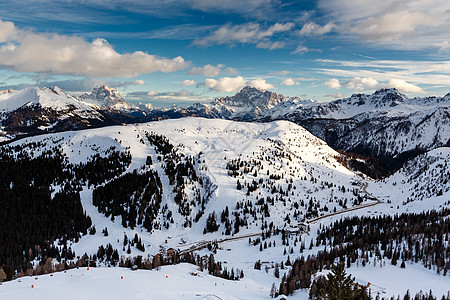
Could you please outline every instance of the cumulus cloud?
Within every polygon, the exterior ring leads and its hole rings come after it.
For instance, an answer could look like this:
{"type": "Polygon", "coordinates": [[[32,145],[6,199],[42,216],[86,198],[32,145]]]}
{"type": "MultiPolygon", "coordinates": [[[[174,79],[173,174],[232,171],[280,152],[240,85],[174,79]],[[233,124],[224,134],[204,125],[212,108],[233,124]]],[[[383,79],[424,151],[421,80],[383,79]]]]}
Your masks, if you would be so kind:
{"type": "Polygon", "coordinates": [[[205,86],[213,90],[220,92],[234,92],[242,88],[246,85],[246,82],[242,76],[238,76],[236,77],[223,77],[218,79],[218,80],[210,78],[205,79],[203,83],[205,86]]]}
{"type": "Polygon", "coordinates": [[[236,77],[223,77],[218,79],[214,79],[210,78],[204,80],[203,85],[209,88],[218,92],[235,92],[241,89],[246,86],[250,86],[262,89],[269,89],[274,87],[273,85],[267,82],[263,79],[259,78],[252,80],[245,80],[241,75],[236,77]]]}
{"type": "Polygon", "coordinates": [[[266,80],[259,78],[257,78],[257,79],[249,81],[248,81],[246,85],[262,89],[266,90],[269,89],[273,88],[275,87],[271,84],[266,82],[266,80]]]}
{"type": "Polygon", "coordinates": [[[238,43],[247,44],[259,44],[260,48],[270,48],[274,49],[281,46],[281,44],[270,43],[267,39],[278,33],[291,30],[295,25],[294,23],[290,22],[285,24],[277,23],[265,29],[261,28],[260,24],[256,23],[249,23],[238,25],[227,24],[221,27],[208,36],[200,39],[196,39],[193,43],[195,45],[206,47],[214,45],[220,45],[225,44],[234,45],[238,43]]]}
{"type": "Polygon", "coordinates": [[[359,91],[367,89],[395,88],[401,92],[424,93],[423,89],[416,85],[407,82],[407,81],[399,79],[391,79],[386,83],[379,83],[376,79],[372,78],[364,78],[357,77],[341,82],[337,78],[333,78],[323,83],[330,88],[337,89],[344,87],[353,90],[359,90],[359,91]]]}
{"type": "Polygon", "coordinates": [[[132,83],[135,85],[145,85],[145,81],[143,80],[137,80],[132,83]]]}
{"type": "Polygon", "coordinates": [[[319,25],[314,22],[309,22],[305,24],[304,24],[300,31],[297,33],[302,36],[307,36],[322,35],[328,33],[333,30],[336,26],[334,23],[330,22],[323,26],[319,25]]]}
{"type": "Polygon", "coordinates": [[[330,79],[324,82],[324,84],[328,87],[333,89],[337,89],[341,88],[341,84],[339,80],[335,78],[331,78],[333,79],[330,79]]]}
{"type": "Polygon", "coordinates": [[[215,77],[221,74],[227,74],[232,75],[237,74],[237,70],[229,67],[227,68],[222,64],[215,66],[208,64],[202,67],[194,67],[187,72],[187,74],[192,75],[200,75],[208,77],[215,77]]]}
{"type": "Polygon", "coordinates": [[[355,77],[343,83],[342,85],[350,89],[359,90],[363,90],[367,88],[374,89],[372,88],[377,88],[379,84],[379,82],[373,78],[365,78],[355,77]]]}
{"type": "Polygon", "coordinates": [[[389,13],[377,18],[371,17],[359,25],[354,27],[352,31],[360,35],[363,39],[371,41],[388,41],[402,37],[414,35],[418,26],[436,26],[442,23],[420,12],[398,11],[399,12],[389,13]]]}
{"type": "Polygon", "coordinates": [[[182,86],[191,86],[196,84],[197,83],[193,80],[185,80],[182,82],[182,86]]]}
{"type": "Polygon", "coordinates": [[[295,85],[299,85],[300,83],[296,81],[292,78],[288,78],[284,79],[281,83],[282,85],[291,86],[295,85]]]}
{"type": "Polygon", "coordinates": [[[324,19],[330,19],[336,26],[335,30],[346,36],[355,34],[365,41],[372,41],[385,44],[392,48],[404,50],[413,50],[426,49],[435,44],[443,41],[448,40],[448,30],[450,23],[450,2],[447,0],[417,0],[413,1],[395,0],[372,1],[350,0],[319,0],[317,6],[324,14],[324,19]]]}
{"type": "Polygon", "coordinates": [[[390,79],[388,83],[383,85],[382,86],[382,87],[395,88],[400,91],[402,92],[421,93],[425,93],[423,89],[418,86],[414,85],[403,80],[397,79],[390,79]]]}
{"type": "Polygon", "coordinates": [[[173,72],[187,68],[189,64],[180,56],[170,59],[148,54],[141,51],[119,54],[106,40],[98,38],[91,42],[79,37],[66,35],[35,33],[28,31],[18,30],[9,22],[1,22],[0,39],[4,42],[0,46],[0,65],[11,68],[19,72],[32,72],[97,77],[135,77],[142,73],[163,72],[173,72]]]}
{"type": "Polygon", "coordinates": [[[0,43],[3,43],[7,41],[13,36],[17,33],[14,23],[0,20],[0,43]]]}

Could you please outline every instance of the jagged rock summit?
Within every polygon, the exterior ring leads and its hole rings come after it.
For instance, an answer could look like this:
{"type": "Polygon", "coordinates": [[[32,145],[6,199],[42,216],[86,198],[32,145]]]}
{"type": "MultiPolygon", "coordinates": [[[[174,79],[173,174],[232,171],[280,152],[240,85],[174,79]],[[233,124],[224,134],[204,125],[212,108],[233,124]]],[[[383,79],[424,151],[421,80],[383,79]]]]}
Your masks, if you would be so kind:
{"type": "Polygon", "coordinates": [[[86,93],[78,97],[79,100],[90,104],[95,105],[103,109],[129,110],[134,108],[134,106],[124,101],[117,89],[111,88],[105,85],[93,89],[92,93],[86,93]]]}
{"type": "Polygon", "coordinates": [[[288,99],[290,97],[285,97],[284,95],[261,89],[254,87],[247,86],[233,96],[222,97],[220,98],[216,98],[213,103],[218,104],[222,104],[230,106],[243,107],[252,107],[262,109],[269,109],[288,99]]]}
{"type": "Polygon", "coordinates": [[[295,99],[299,101],[299,97],[289,97],[259,88],[247,86],[233,96],[229,96],[217,98],[210,103],[198,103],[186,109],[193,112],[197,115],[208,117],[231,119],[235,119],[248,120],[253,119],[261,115],[265,111],[271,109],[284,102],[295,99]]]}

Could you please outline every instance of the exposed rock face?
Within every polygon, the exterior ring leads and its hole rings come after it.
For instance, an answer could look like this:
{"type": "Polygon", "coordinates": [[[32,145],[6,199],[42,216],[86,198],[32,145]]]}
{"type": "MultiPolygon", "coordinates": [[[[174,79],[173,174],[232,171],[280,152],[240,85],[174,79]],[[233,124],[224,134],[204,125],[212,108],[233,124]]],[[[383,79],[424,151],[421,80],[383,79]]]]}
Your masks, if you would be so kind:
{"type": "Polygon", "coordinates": [[[109,109],[128,110],[133,108],[133,106],[125,102],[121,96],[117,89],[110,88],[104,85],[94,89],[90,94],[86,93],[78,97],[78,99],[87,103],[95,105],[103,109],[109,109]]]}

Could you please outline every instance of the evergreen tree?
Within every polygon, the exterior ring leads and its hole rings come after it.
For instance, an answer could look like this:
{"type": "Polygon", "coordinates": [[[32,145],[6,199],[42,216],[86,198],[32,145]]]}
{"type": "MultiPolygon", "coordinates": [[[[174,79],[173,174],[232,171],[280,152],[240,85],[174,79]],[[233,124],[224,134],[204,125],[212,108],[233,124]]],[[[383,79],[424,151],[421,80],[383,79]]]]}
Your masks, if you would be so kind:
{"type": "Polygon", "coordinates": [[[324,299],[331,300],[349,300],[364,299],[365,289],[360,287],[355,284],[354,279],[351,275],[347,275],[344,266],[343,262],[332,266],[331,272],[327,276],[325,287],[321,290],[321,294],[324,299]]]}
{"type": "Polygon", "coordinates": [[[275,298],[276,296],[276,292],[277,294],[275,283],[273,283],[271,288],[269,296],[272,298],[275,298]]]}

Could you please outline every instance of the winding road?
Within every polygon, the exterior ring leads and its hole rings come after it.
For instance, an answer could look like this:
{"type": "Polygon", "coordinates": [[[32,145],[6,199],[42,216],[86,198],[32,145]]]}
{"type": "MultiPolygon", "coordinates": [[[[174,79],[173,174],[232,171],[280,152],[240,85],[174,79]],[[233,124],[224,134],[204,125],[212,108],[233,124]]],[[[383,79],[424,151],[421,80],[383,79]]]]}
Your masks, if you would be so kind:
{"type": "MultiPolygon", "coordinates": [[[[335,212],[327,214],[314,218],[310,219],[305,222],[308,224],[313,224],[319,220],[331,217],[337,215],[366,208],[378,205],[379,204],[384,202],[376,198],[371,194],[367,192],[368,182],[363,182],[363,186],[361,192],[365,194],[367,199],[371,200],[374,202],[362,204],[345,209],[335,212]]],[[[225,242],[239,240],[248,238],[253,237],[261,236],[261,232],[258,233],[255,233],[232,237],[218,240],[204,241],[195,242],[191,248],[180,251],[180,254],[190,253],[194,251],[200,250],[204,248],[209,244],[215,243],[219,244],[225,242]]]]}

